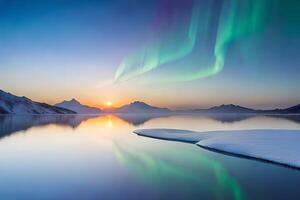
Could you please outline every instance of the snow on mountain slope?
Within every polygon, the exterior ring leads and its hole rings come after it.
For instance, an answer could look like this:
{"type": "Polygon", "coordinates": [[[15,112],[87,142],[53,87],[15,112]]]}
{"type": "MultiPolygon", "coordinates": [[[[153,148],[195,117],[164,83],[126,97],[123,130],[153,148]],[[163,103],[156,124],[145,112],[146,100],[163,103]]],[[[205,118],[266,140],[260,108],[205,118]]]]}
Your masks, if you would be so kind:
{"type": "Polygon", "coordinates": [[[35,102],[25,97],[19,97],[6,92],[0,90],[0,114],[75,114],[76,112],[62,108],[60,108],[43,103],[35,102]]]}

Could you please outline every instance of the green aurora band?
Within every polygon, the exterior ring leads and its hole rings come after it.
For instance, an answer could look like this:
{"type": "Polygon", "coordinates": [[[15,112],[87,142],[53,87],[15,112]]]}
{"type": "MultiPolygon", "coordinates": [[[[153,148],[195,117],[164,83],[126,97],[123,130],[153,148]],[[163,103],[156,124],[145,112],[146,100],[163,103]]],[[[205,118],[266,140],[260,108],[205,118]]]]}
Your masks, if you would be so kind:
{"type": "Polygon", "coordinates": [[[180,30],[186,30],[183,32],[184,36],[175,33],[171,36],[167,38],[161,39],[146,46],[140,50],[136,53],[131,55],[123,60],[117,71],[115,76],[115,80],[127,80],[136,76],[143,74],[156,68],[164,64],[183,58],[191,53],[196,43],[197,37],[197,33],[199,24],[199,20],[200,14],[198,5],[193,8],[190,24],[188,26],[185,24],[179,28],[173,27],[176,31],[180,30]]]}
{"type": "MultiPolygon", "coordinates": [[[[171,34],[161,38],[157,41],[153,41],[148,45],[146,45],[136,53],[130,55],[123,60],[117,70],[115,76],[115,81],[125,81],[144,74],[168,63],[173,62],[186,57],[193,52],[196,45],[199,41],[199,35],[203,35],[208,34],[209,28],[211,24],[212,12],[212,6],[208,6],[204,7],[199,4],[196,0],[190,14],[189,22],[181,24],[177,23],[177,27],[171,27],[171,34]]],[[[168,75],[162,82],[181,82],[194,80],[218,74],[223,68],[225,63],[227,51],[230,45],[233,41],[250,34],[253,34],[263,28],[265,23],[266,3],[267,0],[225,0],[220,10],[213,54],[215,61],[209,66],[199,66],[197,70],[186,70],[184,74],[180,73],[176,73],[172,76],[168,75]]],[[[173,21],[185,21],[179,20],[180,16],[175,16],[173,21]]]]}

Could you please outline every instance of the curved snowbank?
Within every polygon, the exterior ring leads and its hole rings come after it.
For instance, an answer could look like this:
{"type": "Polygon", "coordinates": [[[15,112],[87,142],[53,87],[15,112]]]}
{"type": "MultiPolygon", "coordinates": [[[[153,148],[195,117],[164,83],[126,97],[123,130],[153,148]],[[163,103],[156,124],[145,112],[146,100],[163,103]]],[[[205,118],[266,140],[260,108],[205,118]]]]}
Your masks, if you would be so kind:
{"type": "Polygon", "coordinates": [[[135,130],[134,133],[135,133],[142,136],[150,137],[160,139],[170,140],[186,142],[195,143],[205,138],[204,134],[197,132],[187,130],[171,129],[138,129],[140,130],[135,130]]]}
{"type": "Polygon", "coordinates": [[[194,143],[202,147],[248,157],[259,159],[290,166],[300,168],[300,131],[290,130],[253,130],[231,131],[198,132],[173,129],[140,129],[133,132],[139,135],[161,139],[180,141],[194,143]]]}

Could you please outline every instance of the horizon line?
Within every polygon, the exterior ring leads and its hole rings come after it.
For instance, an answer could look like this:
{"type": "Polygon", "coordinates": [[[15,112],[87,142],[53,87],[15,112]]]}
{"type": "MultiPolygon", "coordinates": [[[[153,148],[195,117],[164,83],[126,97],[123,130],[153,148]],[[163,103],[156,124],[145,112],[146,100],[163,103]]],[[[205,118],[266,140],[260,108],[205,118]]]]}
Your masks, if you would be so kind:
{"type": "Polygon", "coordinates": [[[209,109],[214,107],[218,107],[223,105],[231,105],[238,106],[255,110],[269,110],[280,109],[284,109],[299,105],[300,103],[290,103],[289,105],[283,106],[269,106],[274,108],[261,108],[250,106],[246,106],[242,104],[230,103],[221,103],[208,106],[189,106],[177,108],[173,108],[168,106],[158,106],[154,104],[141,100],[137,100],[127,101],[127,103],[124,103],[119,106],[109,106],[93,104],[85,103],[81,103],[84,101],[79,100],[75,97],[67,98],[71,100],[63,99],[56,103],[50,103],[46,101],[42,101],[34,100],[33,99],[26,96],[20,95],[16,95],[12,93],[6,91],[0,88],[0,91],[19,97],[24,97],[28,98],[33,101],[43,103],[54,106],[59,103],[71,101],[74,100],[78,101],[81,105],[92,107],[102,110],[117,109],[135,102],[141,102],[154,107],[162,108],[166,108],[172,111],[197,110],[195,109],[209,109]]]}
{"type": "Polygon", "coordinates": [[[112,107],[104,107],[103,105],[104,108],[96,106],[90,105],[85,104],[80,102],[81,101],[76,99],[76,98],[72,98],[69,100],[63,100],[59,102],[54,104],[49,104],[54,106],[57,104],[65,102],[69,102],[73,100],[75,100],[81,104],[81,105],[96,108],[104,111],[107,110],[111,110],[118,109],[124,106],[136,103],[143,103],[150,106],[163,109],[168,109],[171,111],[185,111],[200,110],[204,110],[222,106],[234,106],[241,107],[245,108],[259,111],[260,110],[268,110],[285,109],[290,108],[295,106],[300,105],[300,103],[292,104],[288,106],[280,108],[280,107],[271,108],[271,109],[256,108],[249,106],[251,107],[241,105],[241,104],[228,103],[218,104],[206,107],[182,108],[168,108],[170,107],[161,106],[161,107],[147,102],[139,100],[134,100],[116,107],[110,106],[112,107]]]}

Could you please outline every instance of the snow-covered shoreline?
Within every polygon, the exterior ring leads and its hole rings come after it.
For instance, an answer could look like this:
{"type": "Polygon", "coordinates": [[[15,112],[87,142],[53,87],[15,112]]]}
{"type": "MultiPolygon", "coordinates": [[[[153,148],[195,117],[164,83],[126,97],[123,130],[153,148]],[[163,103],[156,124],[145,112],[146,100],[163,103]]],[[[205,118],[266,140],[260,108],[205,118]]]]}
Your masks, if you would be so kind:
{"type": "Polygon", "coordinates": [[[208,149],[234,154],[246,157],[258,159],[293,167],[300,168],[300,131],[296,130],[274,130],[270,129],[252,130],[226,131],[197,132],[193,131],[173,129],[142,129],[133,131],[138,135],[160,139],[194,143],[201,147],[208,149]]]}

